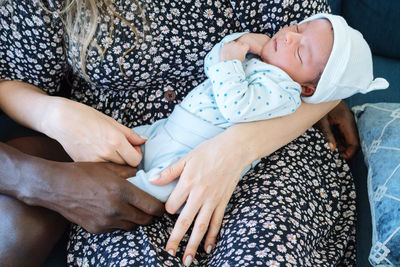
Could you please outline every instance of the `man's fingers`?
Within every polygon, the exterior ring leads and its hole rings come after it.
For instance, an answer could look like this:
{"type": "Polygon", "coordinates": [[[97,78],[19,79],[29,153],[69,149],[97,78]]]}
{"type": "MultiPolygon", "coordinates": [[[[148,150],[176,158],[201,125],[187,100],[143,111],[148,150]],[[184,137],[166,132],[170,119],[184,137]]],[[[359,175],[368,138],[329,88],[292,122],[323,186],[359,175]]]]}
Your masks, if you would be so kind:
{"type": "Polygon", "coordinates": [[[121,230],[129,231],[135,228],[138,224],[135,223],[129,220],[127,221],[121,221],[119,227],[118,225],[118,229],[123,229],[121,230]]]}
{"type": "Polygon", "coordinates": [[[347,149],[342,153],[342,157],[347,160],[349,160],[353,158],[356,154],[357,152],[360,148],[360,146],[354,145],[349,145],[345,148],[347,149]]]}
{"type": "Polygon", "coordinates": [[[346,123],[342,123],[344,122],[338,124],[339,130],[342,134],[345,140],[346,144],[358,146],[356,145],[359,145],[359,137],[355,122],[349,121],[347,119],[346,123]]]}
{"type": "Polygon", "coordinates": [[[336,140],[331,130],[329,121],[328,120],[327,115],[318,122],[318,126],[324,135],[327,141],[331,151],[334,151],[336,148],[336,140]]]}
{"type": "Polygon", "coordinates": [[[346,160],[348,160],[354,157],[357,152],[360,148],[359,136],[353,116],[347,120],[344,121],[347,123],[340,123],[338,126],[341,133],[344,139],[344,141],[343,139],[344,144],[342,144],[343,148],[342,155],[346,160]]]}
{"type": "Polygon", "coordinates": [[[133,185],[128,182],[128,183],[125,189],[125,197],[129,203],[129,204],[138,209],[149,215],[154,216],[161,216],[164,212],[165,210],[164,205],[161,201],[139,189],[133,185]]]}
{"type": "Polygon", "coordinates": [[[136,175],[137,169],[133,167],[125,165],[121,165],[113,163],[105,163],[107,164],[107,168],[111,170],[117,174],[119,176],[124,179],[126,179],[132,177],[136,175]]]}
{"type": "Polygon", "coordinates": [[[157,185],[165,185],[180,177],[185,167],[186,163],[185,159],[182,158],[175,163],[168,167],[163,170],[159,175],[159,176],[151,180],[151,183],[157,185]]]}
{"type": "MultiPolygon", "coordinates": [[[[127,205],[126,204],[126,208],[123,210],[125,211],[123,217],[122,217],[125,221],[133,223],[139,225],[146,225],[151,223],[153,216],[150,215],[133,206],[127,205]]],[[[120,229],[124,229],[125,230],[126,229],[122,228],[120,229]]]]}

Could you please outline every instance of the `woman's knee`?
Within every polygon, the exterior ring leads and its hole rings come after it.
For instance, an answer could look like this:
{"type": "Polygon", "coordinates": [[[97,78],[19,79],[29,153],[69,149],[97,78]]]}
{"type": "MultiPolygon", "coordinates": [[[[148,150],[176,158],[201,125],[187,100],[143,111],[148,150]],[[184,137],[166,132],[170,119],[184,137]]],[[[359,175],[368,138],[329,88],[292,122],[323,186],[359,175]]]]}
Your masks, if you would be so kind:
{"type": "Polygon", "coordinates": [[[54,246],[65,230],[68,222],[60,215],[52,211],[39,207],[35,207],[29,206],[13,198],[4,195],[0,195],[0,212],[2,215],[2,220],[0,220],[0,261],[3,266],[40,266],[51,251],[54,246]]]}

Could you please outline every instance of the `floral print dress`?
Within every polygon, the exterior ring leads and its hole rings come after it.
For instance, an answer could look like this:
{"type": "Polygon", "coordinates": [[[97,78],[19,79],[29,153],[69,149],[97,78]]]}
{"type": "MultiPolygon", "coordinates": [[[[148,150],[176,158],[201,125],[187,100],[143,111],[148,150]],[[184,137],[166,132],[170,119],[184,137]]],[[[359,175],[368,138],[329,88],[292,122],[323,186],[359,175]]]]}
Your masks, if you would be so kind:
{"type": "MultiPolygon", "coordinates": [[[[102,17],[94,41],[101,47],[108,47],[102,57],[97,49],[89,49],[86,70],[90,83],[84,78],[76,49],[68,49],[69,40],[63,36],[65,32],[60,16],[45,12],[35,0],[9,1],[0,6],[0,78],[21,80],[34,84],[50,94],[58,94],[63,84],[71,89],[70,98],[91,106],[114,118],[128,127],[151,123],[169,115],[173,108],[193,88],[204,80],[203,59],[209,50],[227,34],[243,31],[262,32],[271,35],[284,26],[319,12],[328,12],[329,8],[325,0],[193,0],[143,1],[140,6],[129,0],[114,0],[111,5],[125,20],[109,15],[102,17]],[[139,35],[140,43],[136,46],[136,36],[128,25],[135,25],[143,35],[139,35]],[[115,24],[112,39],[109,35],[111,19],[115,24]],[[142,17],[138,11],[142,7],[145,13],[142,17]]],[[[214,250],[209,255],[200,247],[192,266],[353,266],[355,259],[355,190],[349,167],[337,152],[331,153],[321,133],[314,129],[309,129],[305,134],[266,158],[248,172],[239,183],[230,200],[214,250]]],[[[166,214],[147,226],[141,226],[131,231],[118,231],[102,234],[91,234],[75,224],[71,227],[67,261],[70,266],[182,266],[181,258],[189,236],[185,236],[175,258],[168,254],[164,248],[177,216],[166,214]]],[[[44,2],[49,10],[62,9],[62,1],[49,0],[44,2]]],[[[101,7],[107,9],[102,2],[98,1],[101,7]]]]}

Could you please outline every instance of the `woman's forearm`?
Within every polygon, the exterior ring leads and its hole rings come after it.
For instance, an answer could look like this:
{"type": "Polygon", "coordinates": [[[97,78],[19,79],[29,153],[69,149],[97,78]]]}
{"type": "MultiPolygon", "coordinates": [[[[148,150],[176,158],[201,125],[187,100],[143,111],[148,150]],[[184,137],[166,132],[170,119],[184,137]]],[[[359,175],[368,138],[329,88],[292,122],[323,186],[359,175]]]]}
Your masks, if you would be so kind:
{"type": "Polygon", "coordinates": [[[236,124],[223,133],[229,138],[240,151],[240,158],[244,165],[246,166],[255,160],[267,156],[293,140],[303,133],[336,106],[341,101],[332,101],[327,103],[315,104],[310,104],[304,103],[292,114],[283,117],[260,121],[255,122],[236,124]]]}
{"type": "Polygon", "coordinates": [[[53,99],[37,87],[24,82],[16,81],[0,80],[0,109],[2,110],[15,121],[29,128],[42,132],[42,127],[43,121],[48,113],[49,102],[53,99]]]}

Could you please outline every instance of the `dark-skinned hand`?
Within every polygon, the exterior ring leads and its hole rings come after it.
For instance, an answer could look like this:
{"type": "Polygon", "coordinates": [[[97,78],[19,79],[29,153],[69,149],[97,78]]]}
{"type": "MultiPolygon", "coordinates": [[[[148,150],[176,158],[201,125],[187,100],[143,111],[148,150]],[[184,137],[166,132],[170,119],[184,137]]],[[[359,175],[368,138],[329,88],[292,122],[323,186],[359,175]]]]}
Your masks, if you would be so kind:
{"type": "Polygon", "coordinates": [[[110,163],[98,163],[84,162],[66,163],[50,161],[39,159],[40,164],[32,164],[33,172],[40,172],[40,177],[52,177],[52,179],[35,179],[28,187],[30,193],[24,202],[42,206],[56,211],[72,222],[76,223],[92,233],[101,233],[118,229],[129,230],[138,225],[149,224],[154,216],[161,216],[164,211],[164,204],[155,198],[145,193],[131,184],[126,178],[136,175],[136,168],[110,163]]]}
{"type": "Polygon", "coordinates": [[[334,151],[337,147],[341,154],[344,159],[349,160],[354,157],[356,153],[360,148],[360,144],[358,132],[353,113],[345,102],[341,101],[337,106],[318,122],[315,126],[320,129],[323,133],[332,151],[334,151]]]}

